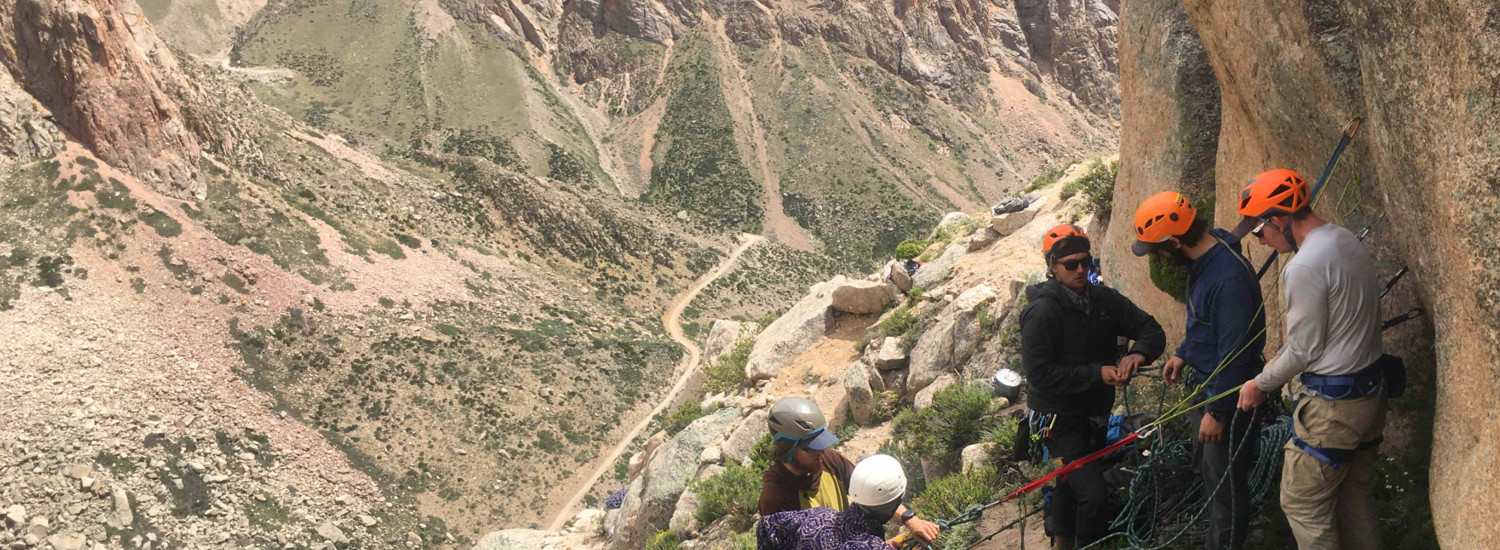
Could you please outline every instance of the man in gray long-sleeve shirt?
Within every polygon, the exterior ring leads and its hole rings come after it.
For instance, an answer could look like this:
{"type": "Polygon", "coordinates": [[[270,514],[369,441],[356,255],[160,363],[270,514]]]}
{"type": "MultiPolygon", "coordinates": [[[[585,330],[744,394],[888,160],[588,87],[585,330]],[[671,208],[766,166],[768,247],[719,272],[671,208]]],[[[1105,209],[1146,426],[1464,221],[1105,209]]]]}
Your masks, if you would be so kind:
{"type": "Polygon", "coordinates": [[[1378,525],[1369,486],[1386,415],[1385,391],[1379,360],[1382,354],[1379,303],[1380,281],[1371,256],[1348,230],[1323,220],[1312,212],[1306,182],[1291,170],[1272,170],[1257,176],[1243,191],[1238,210],[1246,218],[1239,229],[1250,229],[1263,243],[1282,253],[1298,253],[1283,267],[1281,284],[1286,305],[1287,336],[1281,351],[1240,393],[1239,406],[1246,411],[1263,403],[1265,394],[1299,376],[1303,385],[1293,412],[1294,433],[1286,448],[1281,488],[1281,504],[1301,549],[1379,548],[1378,525]]]}

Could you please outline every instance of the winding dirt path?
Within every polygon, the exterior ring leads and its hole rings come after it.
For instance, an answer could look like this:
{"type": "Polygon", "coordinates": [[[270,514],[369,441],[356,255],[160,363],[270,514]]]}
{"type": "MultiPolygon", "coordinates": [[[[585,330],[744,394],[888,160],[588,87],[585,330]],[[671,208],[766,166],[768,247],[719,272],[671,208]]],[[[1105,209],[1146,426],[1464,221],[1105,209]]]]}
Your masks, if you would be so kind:
{"type": "Polygon", "coordinates": [[[575,509],[588,492],[606,472],[613,470],[616,461],[636,438],[651,422],[654,417],[665,409],[685,388],[688,382],[699,368],[701,350],[692,340],[686,337],[680,323],[680,316],[700,291],[729,271],[745,251],[766,239],[760,235],[742,234],[739,245],[712,271],[702,276],[677,297],[663,315],[662,321],[670,337],[684,347],[685,352],[681,363],[685,365],[671,389],[661,398],[660,402],[629,431],[619,441],[608,453],[596,459],[597,466],[587,479],[580,483],[576,491],[560,509],[547,529],[559,532],[570,518],[576,513],[575,509]]]}

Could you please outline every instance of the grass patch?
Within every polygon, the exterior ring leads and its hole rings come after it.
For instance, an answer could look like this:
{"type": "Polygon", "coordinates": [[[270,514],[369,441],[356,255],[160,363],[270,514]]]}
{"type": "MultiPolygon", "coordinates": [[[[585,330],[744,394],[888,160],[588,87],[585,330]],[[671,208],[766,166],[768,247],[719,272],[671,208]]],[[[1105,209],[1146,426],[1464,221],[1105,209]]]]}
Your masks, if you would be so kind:
{"type": "Polygon", "coordinates": [[[245,516],[251,525],[267,532],[277,532],[284,526],[295,523],[288,512],[273,498],[268,495],[255,498],[251,498],[244,507],[245,516]]]}
{"type": "Polygon", "coordinates": [[[663,427],[669,437],[674,436],[693,422],[714,411],[711,409],[703,409],[698,401],[690,399],[669,415],[664,416],[658,415],[659,424],[663,427]]]}
{"type": "Polygon", "coordinates": [[[1076,158],[1065,163],[1061,166],[1046,171],[1036,176],[1024,190],[1023,193],[1028,193],[1049,187],[1057,182],[1066,173],[1067,169],[1078,161],[1076,158]]]}
{"type": "Polygon", "coordinates": [[[101,186],[94,191],[95,199],[101,207],[114,209],[128,212],[137,209],[137,203],[132,197],[128,188],[121,182],[114,178],[108,178],[108,186],[101,186]]]}
{"type": "Polygon", "coordinates": [[[182,232],[182,228],[179,222],[164,212],[152,209],[152,211],[140,214],[138,217],[147,225],[153,228],[158,235],[169,238],[179,236],[182,232]]]}
{"type": "Polygon", "coordinates": [[[903,304],[896,309],[883,321],[877,327],[877,331],[881,334],[888,337],[900,337],[906,334],[916,325],[918,320],[909,305],[903,304]]]}

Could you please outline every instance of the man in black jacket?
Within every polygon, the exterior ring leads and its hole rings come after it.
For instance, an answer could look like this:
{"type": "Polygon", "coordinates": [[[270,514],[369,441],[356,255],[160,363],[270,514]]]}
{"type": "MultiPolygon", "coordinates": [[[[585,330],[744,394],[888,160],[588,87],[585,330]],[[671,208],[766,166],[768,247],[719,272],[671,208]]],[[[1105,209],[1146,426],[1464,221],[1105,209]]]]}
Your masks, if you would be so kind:
{"type": "MultiPolygon", "coordinates": [[[[1081,229],[1065,223],[1047,232],[1042,246],[1050,280],[1027,288],[1028,303],[1021,313],[1022,359],[1028,380],[1028,405],[1038,422],[1048,453],[1067,464],[1105,446],[1105,428],[1115,400],[1115,386],[1124,386],[1140,366],[1155,360],[1165,348],[1165,334],[1155,319],[1113,289],[1088,283],[1088,272],[1093,266],[1088,238],[1081,229]],[[1121,335],[1135,342],[1123,358],[1118,355],[1117,340],[1121,335]]],[[[1105,536],[1110,518],[1106,514],[1108,491],[1100,464],[1091,464],[1072,473],[1054,489],[1046,526],[1057,548],[1067,550],[1093,542],[1105,536]]]]}

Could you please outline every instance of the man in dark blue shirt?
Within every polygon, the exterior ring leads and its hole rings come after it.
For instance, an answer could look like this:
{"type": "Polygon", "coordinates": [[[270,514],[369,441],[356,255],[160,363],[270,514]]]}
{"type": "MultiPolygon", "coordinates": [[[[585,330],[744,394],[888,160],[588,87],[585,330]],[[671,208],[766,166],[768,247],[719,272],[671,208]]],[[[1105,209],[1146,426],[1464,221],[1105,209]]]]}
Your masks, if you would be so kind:
{"type": "MultiPolygon", "coordinates": [[[[1166,382],[1181,383],[1185,364],[1190,388],[1205,385],[1196,402],[1233,390],[1261,371],[1265,324],[1260,287],[1249,262],[1242,256],[1239,239],[1221,229],[1208,229],[1208,223],[1196,216],[1196,210],[1177,192],[1164,192],[1147,199],[1136,214],[1137,240],[1131,249],[1138,257],[1153,253],[1187,272],[1186,333],[1183,341],[1162,369],[1166,382]]],[[[1235,409],[1236,395],[1229,395],[1193,412],[1192,418],[1200,433],[1195,448],[1195,467],[1204,478],[1205,491],[1213,493],[1207,549],[1242,548],[1248,529],[1250,506],[1247,480],[1258,431],[1254,412],[1240,413],[1235,409]],[[1221,481],[1226,472],[1230,473],[1228,481],[1221,481]]]]}

